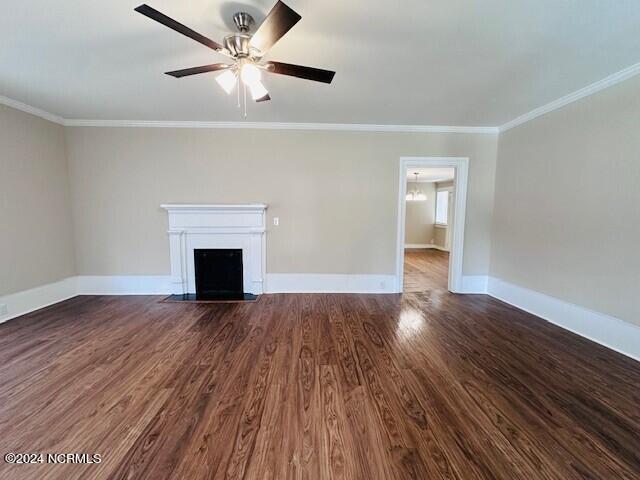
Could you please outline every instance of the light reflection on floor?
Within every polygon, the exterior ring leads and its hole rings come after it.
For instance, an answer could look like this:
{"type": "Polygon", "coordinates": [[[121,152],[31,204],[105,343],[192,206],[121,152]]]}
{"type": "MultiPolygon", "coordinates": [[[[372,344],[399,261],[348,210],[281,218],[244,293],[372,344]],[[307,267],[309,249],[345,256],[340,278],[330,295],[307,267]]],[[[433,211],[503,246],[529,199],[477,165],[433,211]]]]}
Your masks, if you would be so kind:
{"type": "Polygon", "coordinates": [[[396,335],[402,339],[409,339],[421,331],[425,325],[425,320],[423,315],[419,310],[409,307],[405,307],[400,314],[400,317],[396,327],[396,335]]]}

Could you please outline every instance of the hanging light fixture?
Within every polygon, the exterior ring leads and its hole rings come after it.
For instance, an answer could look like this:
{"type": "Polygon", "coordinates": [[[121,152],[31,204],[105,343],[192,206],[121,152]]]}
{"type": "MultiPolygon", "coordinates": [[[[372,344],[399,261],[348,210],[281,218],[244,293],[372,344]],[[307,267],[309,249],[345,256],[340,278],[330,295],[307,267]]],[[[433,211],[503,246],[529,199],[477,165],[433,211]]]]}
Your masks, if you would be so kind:
{"type": "Polygon", "coordinates": [[[269,94],[261,80],[261,70],[254,64],[243,58],[238,61],[238,65],[232,67],[216,77],[216,80],[226,93],[231,94],[236,86],[238,87],[238,107],[240,108],[241,104],[240,97],[240,91],[242,87],[244,96],[245,118],[246,116],[246,92],[248,88],[254,101],[259,102],[270,100],[269,94]]]}
{"type": "Polygon", "coordinates": [[[418,179],[419,173],[414,171],[415,179],[415,186],[413,190],[409,191],[406,195],[406,201],[426,201],[427,197],[422,191],[418,189],[418,179]]]}

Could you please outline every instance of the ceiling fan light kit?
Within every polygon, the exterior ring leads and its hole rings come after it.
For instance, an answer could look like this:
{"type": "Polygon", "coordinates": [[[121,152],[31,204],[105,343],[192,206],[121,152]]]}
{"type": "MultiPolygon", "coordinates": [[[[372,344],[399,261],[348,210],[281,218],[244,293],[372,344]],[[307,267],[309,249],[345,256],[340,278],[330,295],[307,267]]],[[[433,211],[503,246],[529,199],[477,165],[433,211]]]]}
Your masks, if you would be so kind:
{"type": "Polygon", "coordinates": [[[246,92],[248,88],[253,101],[260,102],[271,100],[268,91],[262,82],[262,71],[330,84],[336,72],[321,69],[272,61],[262,62],[263,57],[275,43],[280,40],[302,17],[281,1],[278,1],[255,32],[250,33],[255,22],[252,16],[245,12],[237,12],[232,18],[239,32],[225,36],[222,45],[200,34],[145,4],[134,10],[204,45],[229,58],[230,63],[218,63],[166,72],[166,74],[177,78],[210,72],[222,71],[215,79],[226,93],[231,94],[238,86],[238,106],[240,106],[240,87],[243,87],[245,110],[246,117],[246,92]]]}
{"type": "Polygon", "coordinates": [[[235,74],[230,70],[226,70],[215,78],[218,83],[224,90],[227,94],[231,94],[235,87],[237,83],[237,78],[235,74]]]}

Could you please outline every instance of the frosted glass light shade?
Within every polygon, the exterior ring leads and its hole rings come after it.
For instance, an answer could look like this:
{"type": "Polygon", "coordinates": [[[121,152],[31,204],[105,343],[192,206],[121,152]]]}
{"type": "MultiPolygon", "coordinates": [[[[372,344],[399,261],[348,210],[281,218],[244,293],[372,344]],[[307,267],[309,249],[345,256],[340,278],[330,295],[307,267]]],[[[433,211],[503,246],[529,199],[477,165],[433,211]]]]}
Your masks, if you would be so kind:
{"type": "Polygon", "coordinates": [[[236,74],[230,70],[226,70],[221,74],[216,77],[216,80],[220,86],[224,89],[227,94],[231,93],[236,85],[237,81],[236,74]]]}
{"type": "Polygon", "coordinates": [[[262,83],[258,80],[250,84],[248,84],[252,97],[254,101],[259,100],[269,94],[267,90],[262,83]]]}
{"type": "Polygon", "coordinates": [[[259,68],[254,65],[250,63],[244,63],[241,68],[240,77],[245,85],[250,86],[256,82],[260,82],[261,78],[261,73],[259,68]]]}

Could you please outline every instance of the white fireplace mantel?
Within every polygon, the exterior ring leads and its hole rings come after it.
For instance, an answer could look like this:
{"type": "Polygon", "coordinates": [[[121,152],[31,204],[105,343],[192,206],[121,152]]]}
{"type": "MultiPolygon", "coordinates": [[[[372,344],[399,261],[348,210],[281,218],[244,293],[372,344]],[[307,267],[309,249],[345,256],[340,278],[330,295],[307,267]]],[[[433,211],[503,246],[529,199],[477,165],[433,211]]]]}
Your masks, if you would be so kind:
{"type": "Polygon", "coordinates": [[[266,246],[265,235],[267,205],[263,204],[164,204],[160,206],[168,212],[171,271],[172,282],[175,286],[174,293],[195,293],[194,250],[204,248],[233,248],[242,249],[244,292],[258,294],[263,294],[266,268],[266,246]]]}

